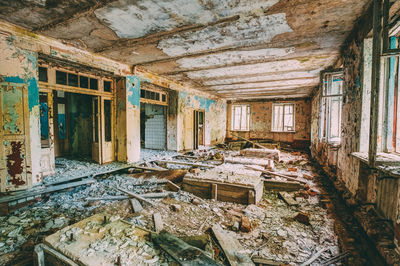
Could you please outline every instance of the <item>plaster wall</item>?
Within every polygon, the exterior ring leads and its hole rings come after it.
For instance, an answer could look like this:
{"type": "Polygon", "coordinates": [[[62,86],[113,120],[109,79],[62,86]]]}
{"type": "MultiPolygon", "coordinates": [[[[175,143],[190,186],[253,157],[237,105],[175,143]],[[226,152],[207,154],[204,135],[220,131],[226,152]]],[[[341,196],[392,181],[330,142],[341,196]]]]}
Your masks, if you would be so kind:
{"type": "Polygon", "coordinates": [[[227,107],[227,138],[236,139],[234,134],[250,139],[271,140],[273,141],[289,143],[300,148],[305,148],[309,147],[311,138],[310,136],[311,132],[311,99],[297,99],[295,100],[269,100],[253,102],[248,102],[244,101],[229,103],[227,107]],[[271,132],[272,122],[272,107],[273,103],[295,103],[295,132],[271,132]],[[240,132],[232,131],[232,104],[245,104],[250,106],[250,131],[246,132],[240,132]]]}
{"type": "MultiPolygon", "coordinates": [[[[15,40],[12,35],[4,34],[0,34],[0,49],[1,53],[0,58],[0,78],[5,82],[24,83],[28,85],[29,117],[29,126],[30,142],[28,142],[31,150],[31,154],[40,154],[41,150],[39,121],[40,117],[39,96],[39,91],[37,79],[37,58],[34,52],[19,48],[14,45],[15,40]]],[[[40,156],[32,156],[31,162],[28,162],[27,168],[32,174],[32,185],[38,184],[41,180],[40,167],[40,156]]],[[[30,155],[22,154],[20,155],[30,157],[30,155]]],[[[6,158],[1,158],[2,160],[6,160],[6,158]]]]}

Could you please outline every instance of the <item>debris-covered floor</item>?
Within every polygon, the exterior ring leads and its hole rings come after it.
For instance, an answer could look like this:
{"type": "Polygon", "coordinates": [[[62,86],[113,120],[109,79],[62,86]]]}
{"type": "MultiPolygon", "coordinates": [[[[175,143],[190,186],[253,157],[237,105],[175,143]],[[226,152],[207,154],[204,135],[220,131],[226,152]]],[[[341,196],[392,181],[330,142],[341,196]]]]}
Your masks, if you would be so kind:
{"type": "Polygon", "coordinates": [[[254,158],[235,151],[220,149],[194,151],[185,155],[173,152],[142,151],[141,169],[131,167],[114,173],[94,175],[90,173],[100,173],[127,166],[117,163],[101,166],[93,163],[63,159],[57,159],[57,173],[45,179],[44,183],[50,183],[66,177],[87,175],[96,181],[92,183],[42,196],[39,202],[19,209],[7,216],[0,217],[0,261],[1,265],[31,264],[34,245],[43,242],[46,237],[58,231],[60,244],[64,249],[73,244],[69,237],[79,241],[79,235],[91,235],[94,229],[103,234],[78,254],[82,258],[105,256],[110,264],[117,263],[124,265],[177,265],[176,261],[152,240],[134,232],[135,226],[144,232],[165,229],[170,237],[187,238],[197,236],[204,244],[202,251],[217,262],[228,265],[223,253],[224,249],[209,229],[219,225],[227,236],[239,240],[240,248],[237,252],[258,263],[263,262],[297,265],[306,262],[312,265],[327,263],[362,265],[364,260],[357,250],[345,250],[337,237],[343,235],[351,239],[351,233],[339,225],[338,216],[331,207],[330,193],[326,192],[317,171],[303,152],[280,152],[279,160],[254,158]],[[265,179],[279,181],[281,188],[265,189],[256,204],[243,204],[203,198],[177,188],[176,184],[182,188],[183,176],[194,178],[249,185],[265,179]],[[79,228],[73,225],[97,213],[105,214],[107,222],[124,221],[128,230],[101,229],[101,224],[89,221],[79,228]],[[143,210],[134,212],[127,194],[123,190],[143,196],[146,201],[140,200],[143,210]],[[156,227],[154,219],[162,222],[156,227]],[[209,232],[214,238],[207,237],[209,232]]]}

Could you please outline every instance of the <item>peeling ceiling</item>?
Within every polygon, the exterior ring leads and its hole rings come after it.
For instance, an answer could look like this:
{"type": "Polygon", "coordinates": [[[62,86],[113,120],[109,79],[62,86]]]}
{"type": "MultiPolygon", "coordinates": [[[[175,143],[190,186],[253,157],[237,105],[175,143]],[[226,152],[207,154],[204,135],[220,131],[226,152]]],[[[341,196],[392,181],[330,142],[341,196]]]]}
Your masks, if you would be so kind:
{"type": "Polygon", "coordinates": [[[63,0],[0,0],[0,18],[41,34],[55,38],[75,46],[126,64],[137,66],[231,100],[285,97],[307,97],[319,82],[319,72],[334,64],[339,56],[340,49],[352,29],[356,21],[366,10],[372,1],[368,0],[188,0],[63,0]]]}

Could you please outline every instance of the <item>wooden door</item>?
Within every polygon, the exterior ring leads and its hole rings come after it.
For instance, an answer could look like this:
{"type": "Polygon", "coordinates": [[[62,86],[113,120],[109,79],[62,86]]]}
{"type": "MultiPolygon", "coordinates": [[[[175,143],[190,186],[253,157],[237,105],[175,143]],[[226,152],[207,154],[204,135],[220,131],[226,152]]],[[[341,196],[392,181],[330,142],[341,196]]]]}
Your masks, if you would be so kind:
{"type": "Polygon", "coordinates": [[[204,128],[205,126],[205,122],[204,111],[199,111],[198,114],[198,144],[199,146],[203,146],[205,145],[204,136],[204,132],[205,132],[204,128]]]}
{"type": "Polygon", "coordinates": [[[92,139],[93,137],[92,146],[92,158],[95,162],[100,163],[102,163],[101,142],[102,144],[101,129],[101,104],[100,97],[95,95],[92,99],[92,119],[93,127],[92,139]]]}
{"type": "Polygon", "coordinates": [[[12,191],[22,189],[30,188],[32,185],[31,161],[29,123],[29,110],[27,84],[21,84],[2,82],[0,85],[1,89],[0,98],[0,146],[0,176],[1,180],[0,187],[1,192],[12,191]]]}
{"type": "Polygon", "coordinates": [[[41,143],[41,157],[40,162],[41,174],[46,175],[55,174],[55,165],[54,142],[54,136],[53,113],[53,94],[50,90],[50,92],[40,92],[39,96],[40,112],[40,121],[41,143]]]}
{"type": "Polygon", "coordinates": [[[190,150],[194,149],[194,113],[192,108],[186,108],[184,114],[184,145],[183,145],[185,150],[190,150]]]}
{"type": "Polygon", "coordinates": [[[106,163],[114,161],[115,157],[114,150],[114,112],[113,103],[112,99],[104,98],[102,96],[102,111],[101,122],[102,126],[101,130],[102,134],[102,159],[101,163],[106,163]]]}

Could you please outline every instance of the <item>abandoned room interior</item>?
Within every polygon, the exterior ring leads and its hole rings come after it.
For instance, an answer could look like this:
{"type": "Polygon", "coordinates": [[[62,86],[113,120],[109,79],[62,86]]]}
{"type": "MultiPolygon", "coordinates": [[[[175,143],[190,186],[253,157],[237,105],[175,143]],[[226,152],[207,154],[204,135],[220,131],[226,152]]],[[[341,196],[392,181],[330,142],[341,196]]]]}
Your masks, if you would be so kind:
{"type": "Polygon", "coordinates": [[[0,0],[0,265],[246,265],[400,265],[400,0],[62,0],[0,0]]]}

